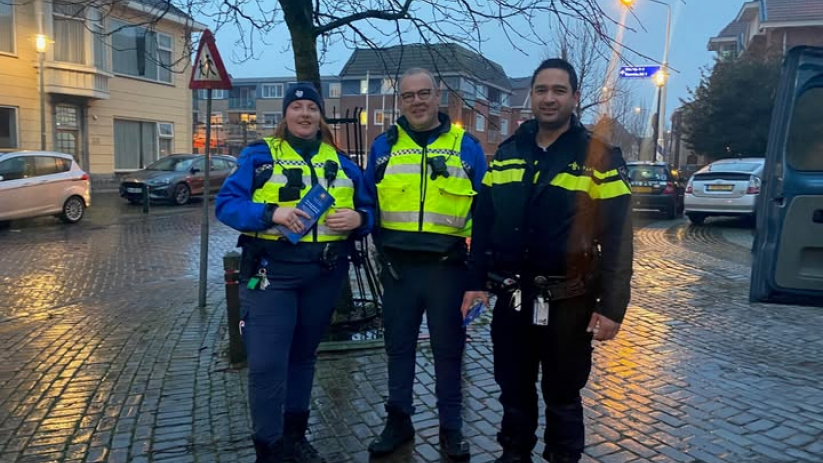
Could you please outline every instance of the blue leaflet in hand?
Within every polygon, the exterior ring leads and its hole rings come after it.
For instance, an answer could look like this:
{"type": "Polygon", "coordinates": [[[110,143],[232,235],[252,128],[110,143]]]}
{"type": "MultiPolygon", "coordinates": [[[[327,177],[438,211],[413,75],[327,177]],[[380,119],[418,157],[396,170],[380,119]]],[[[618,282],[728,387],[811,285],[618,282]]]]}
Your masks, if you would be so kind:
{"type": "Polygon", "coordinates": [[[484,306],[483,302],[479,302],[469,310],[465,318],[464,318],[462,326],[465,328],[482,313],[484,306]]]}
{"type": "Polygon", "coordinates": [[[296,233],[281,225],[277,226],[278,230],[293,244],[298,243],[301,238],[313,227],[321,216],[334,204],[335,200],[323,187],[318,184],[313,186],[310,190],[297,205],[296,208],[302,210],[312,218],[308,219],[301,217],[299,218],[303,223],[305,228],[303,233],[296,233]]]}

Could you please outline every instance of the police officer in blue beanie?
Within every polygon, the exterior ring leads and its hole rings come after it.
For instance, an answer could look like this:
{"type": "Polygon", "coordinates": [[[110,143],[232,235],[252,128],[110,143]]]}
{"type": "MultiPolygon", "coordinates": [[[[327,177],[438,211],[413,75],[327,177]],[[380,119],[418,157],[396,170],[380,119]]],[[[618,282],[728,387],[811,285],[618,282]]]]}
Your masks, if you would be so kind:
{"type": "Polygon", "coordinates": [[[292,461],[299,463],[321,463],[325,461],[306,438],[310,399],[318,345],[330,322],[335,301],[348,274],[348,255],[352,247],[349,237],[366,235],[373,225],[374,204],[363,192],[361,170],[335,146],[331,132],[322,117],[323,103],[320,95],[311,84],[299,83],[289,87],[284,98],[284,116],[273,137],[254,142],[241,152],[236,171],[227,179],[216,199],[216,213],[219,220],[241,232],[238,244],[243,249],[240,272],[242,334],[247,351],[249,375],[249,398],[257,463],[292,461]],[[300,218],[309,216],[295,207],[311,188],[319,183],[336,200],[331,209],[320,217],[316,225],[307,231],[300,218]],[[286,240],[278,226],[304,235],[296,245],[286,240]]]}

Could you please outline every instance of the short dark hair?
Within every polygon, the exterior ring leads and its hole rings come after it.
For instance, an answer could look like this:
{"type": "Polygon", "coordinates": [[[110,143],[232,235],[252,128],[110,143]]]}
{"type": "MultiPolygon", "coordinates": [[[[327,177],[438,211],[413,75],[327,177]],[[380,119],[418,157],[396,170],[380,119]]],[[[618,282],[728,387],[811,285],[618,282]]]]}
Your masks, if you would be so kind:
{"type": "Polygon", "coordinates": [[[537,76],[542,71],[548,69],[558,69],[568,72],[570,84],[572,88],[572,92],[575,93],[578,91],[578,76],[573,66],[566,60],[559,58],[551,58],[543,61],[534,72],[531,81],[530,87],[533,87],[537,76]]]}

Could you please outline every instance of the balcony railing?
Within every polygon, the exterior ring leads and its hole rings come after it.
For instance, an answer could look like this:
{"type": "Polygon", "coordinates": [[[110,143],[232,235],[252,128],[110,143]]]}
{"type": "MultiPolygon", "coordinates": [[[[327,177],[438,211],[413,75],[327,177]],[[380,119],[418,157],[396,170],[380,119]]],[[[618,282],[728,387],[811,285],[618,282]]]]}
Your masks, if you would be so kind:
{"type": "Polygon", "coordinates": [[[49,61],[45,63],[44,84],[46,93],[52,93],[100,99],[110,99],[109,80],[113,75],[98,68],[66,63],[49,61]]]}
{"type": "Polygon", "coordinates": [[[256,105],[256,100],[253,98],[229,98],[229,109],[233,110],[238,109],[255,109],[256,105]]]}
{"type": "Polygon", "coordinates": [[[489,102],[489,114],[492,115],[499,115],[501,114],[502,104],[499,102],[489,102]]]}

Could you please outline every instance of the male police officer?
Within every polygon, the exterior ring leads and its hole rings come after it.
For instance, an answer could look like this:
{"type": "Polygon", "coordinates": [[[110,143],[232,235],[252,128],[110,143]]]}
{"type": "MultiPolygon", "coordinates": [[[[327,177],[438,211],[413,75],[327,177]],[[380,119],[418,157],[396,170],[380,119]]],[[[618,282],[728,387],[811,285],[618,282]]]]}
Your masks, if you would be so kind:
{"type": "Polygon", "coordinates": [[[633,250],[630,214],[630,192],[620,151],[591,136],[572,113],[579,102],[578,78],[571,64],[557,58],[544,61],[533,74],[531,89],[533,119],[522,124],[515,134],[500,146],[483,181],[475,211],[470,262],[474,291],[466,292],[462,308],[465,313],[476,299],[486,300],[487,276],[498,294],[492,321],[495,377],[501,389],[500,399],[505,413],[498,439],[504,450],[499,463],[530,462],[538,421],[538,408],[536,386],[538,366],[542,365],[542,391],[546,404],[545,459],[553,463],[578,463],[584,448],[584,427],[580,390],[586,385],[591,367],[591,340],[611,340],[619,329],[629,300],[633,250]]]}
{"type": "Polygon", "coordinates": [[[382,275],[386,350],[388,355],[389,393],[386,409],[388,416],[385,430],[368,446],[371,455],[386,455],[415,437],[411,421],[417,340],[424,310],[426,314],[434,358],[440,427],[440,447],[450,458],[458,460],[469,458],[469,446],[462,436],[461,403],[461,361],[465,338],[460,307],[465,287],[466,238],[470,236],[473,201],[486,170],[485,156],[477,140],[452,123],[447,115],[439,113],[440,91],[434,76],[426,69],[414,68],[405,72],[399,83],[402,116],[389,130],[378,137],[372,146],[365,175],[366,186],[379,202],[379,226],[373,234],[384,265],[382,275]]]}

